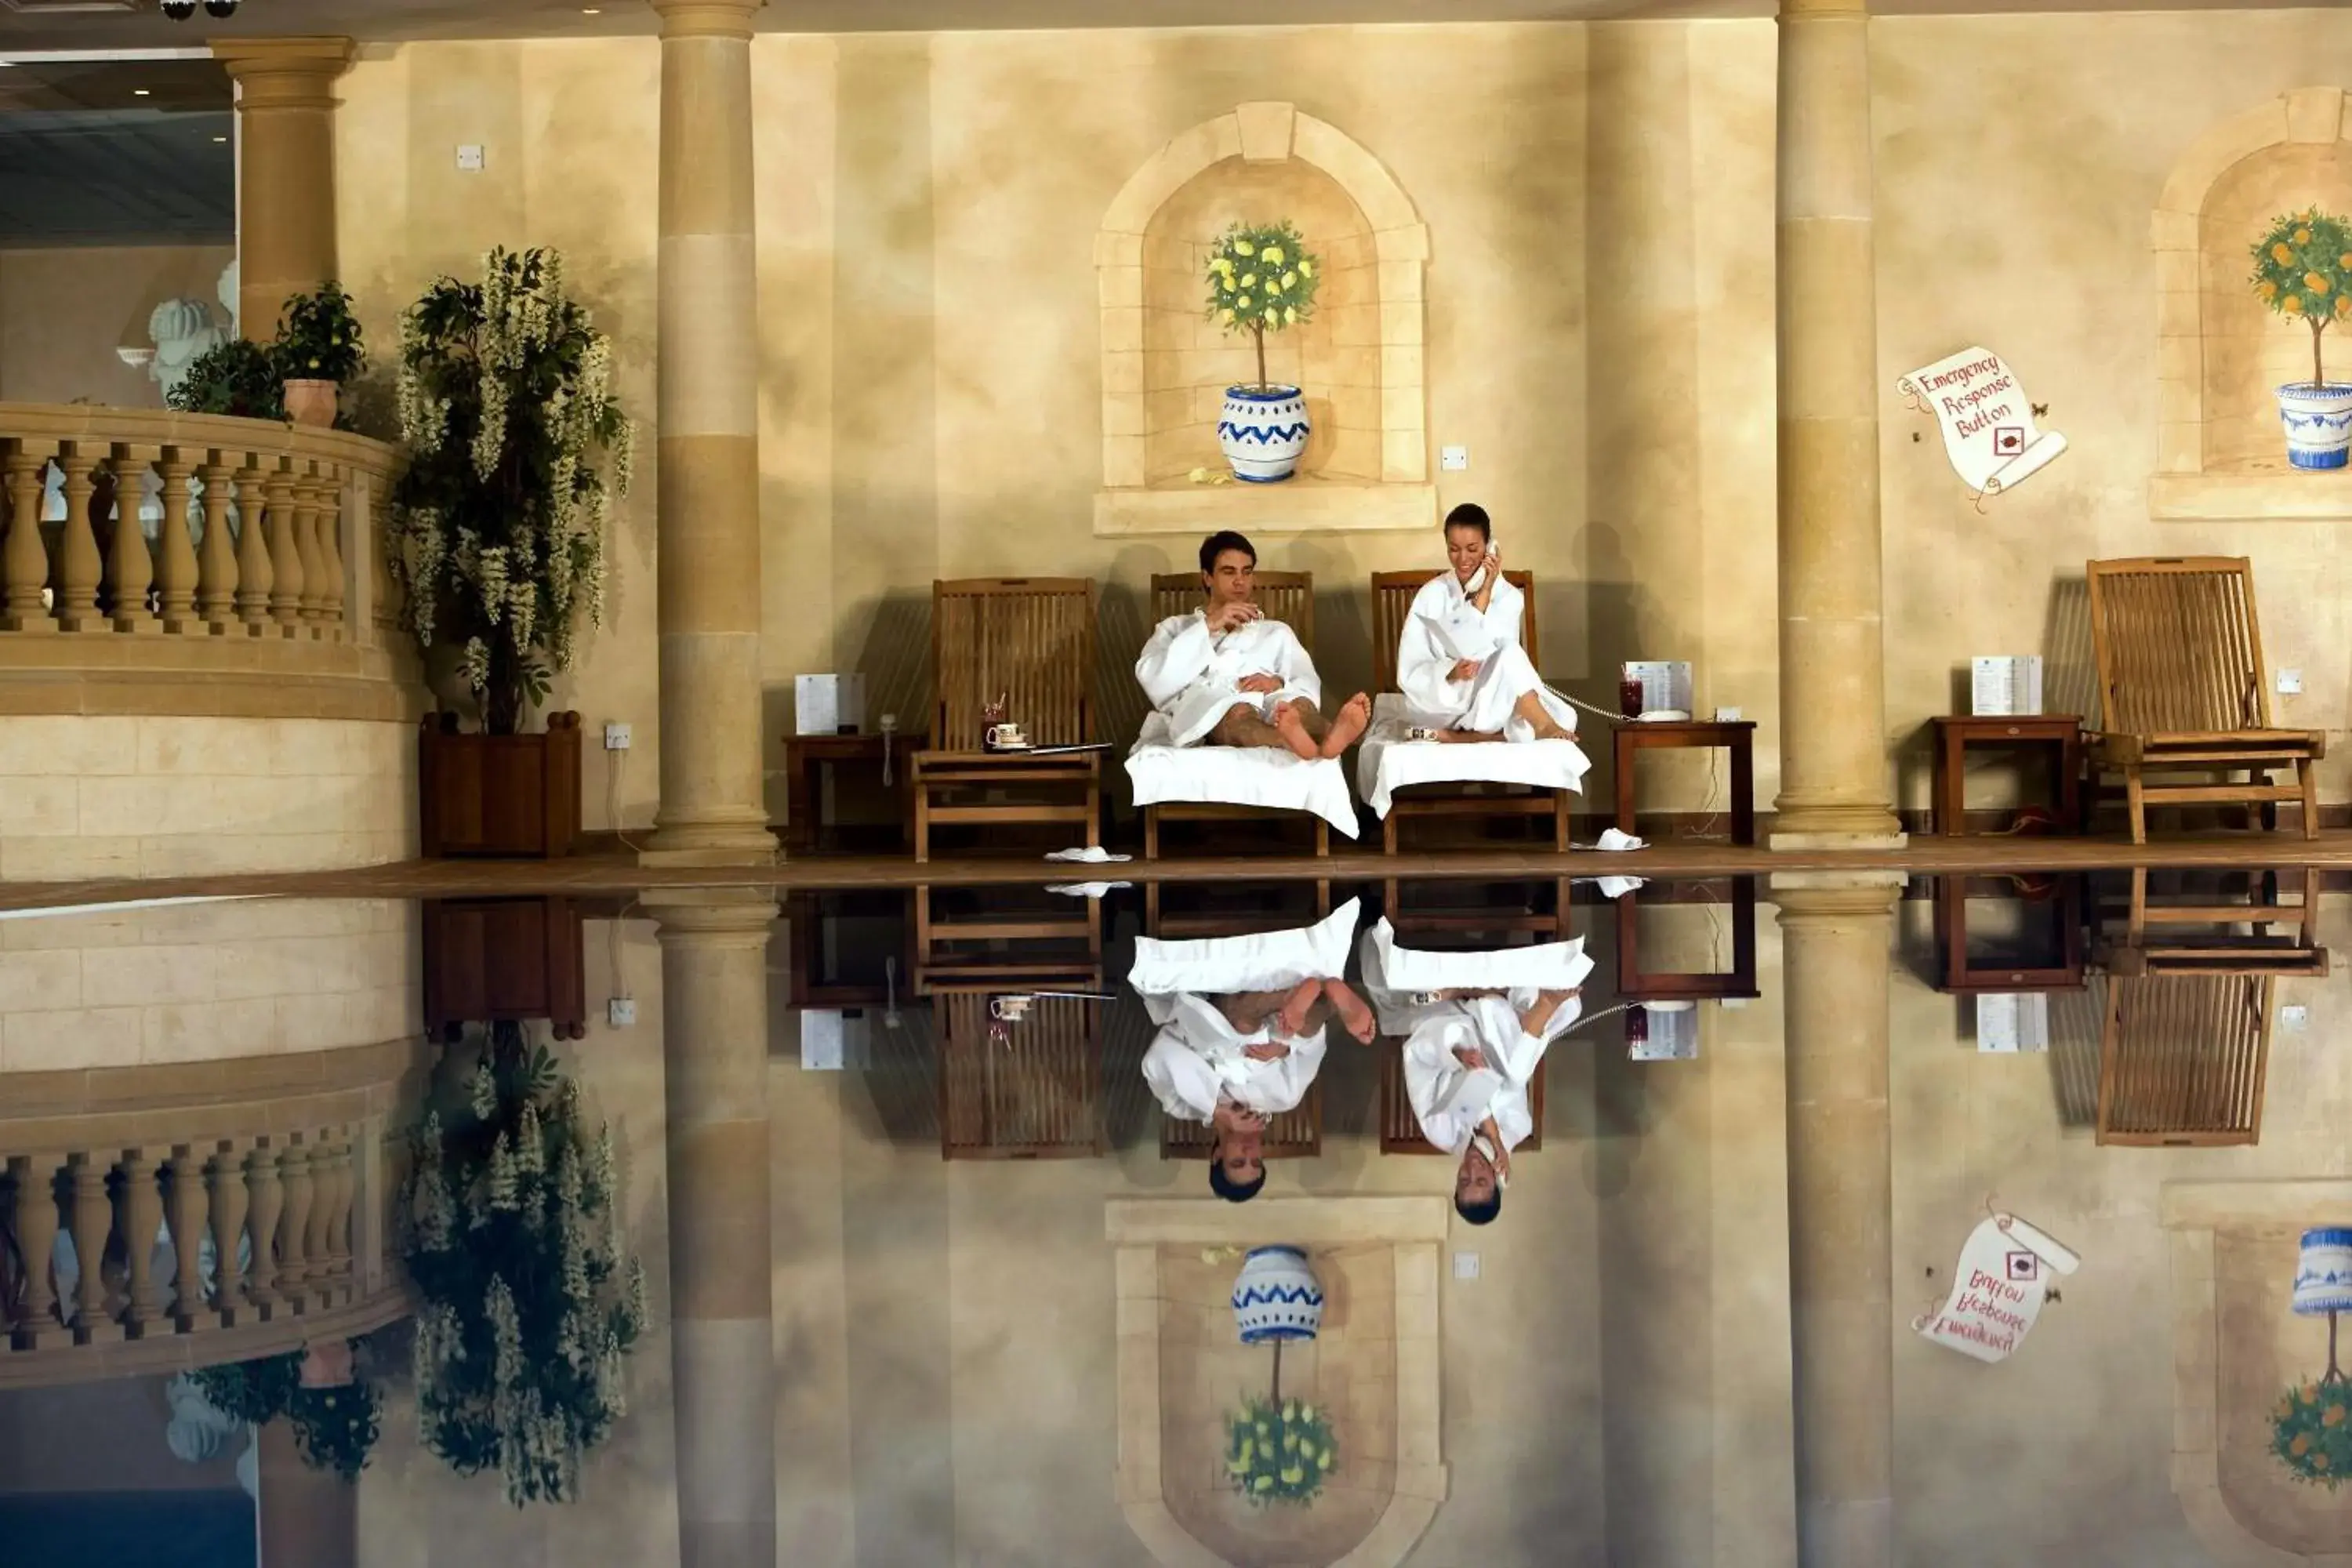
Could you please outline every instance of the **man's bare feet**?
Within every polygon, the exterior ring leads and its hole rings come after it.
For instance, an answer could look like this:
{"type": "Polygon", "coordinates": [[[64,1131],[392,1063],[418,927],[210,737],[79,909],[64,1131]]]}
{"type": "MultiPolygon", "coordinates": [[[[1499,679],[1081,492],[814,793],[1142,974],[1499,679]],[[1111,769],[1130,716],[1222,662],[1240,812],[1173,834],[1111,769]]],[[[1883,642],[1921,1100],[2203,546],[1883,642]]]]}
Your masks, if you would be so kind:
{"type": "Polygon", "coordinates": [[[1302,760],[1315,760],[1319,754],[1316,742],[1295,704],[1286,703],[1278,710],[1274,721],[1274,726],[1289,750],[1302,760]]]}
{"type": "Polygon", "coordinates": [[[1321,756],[1328,759],[1339,758],[1364,732],[1371,718],[1370,699],[1360,692],[1352,697],[1331,721],[1320,751],[1321,756]]]}
{"type": "Polygon", "coordinates": [[[1293,1037],[1304,1036],[1308,1026],[1308,1016],[1316,1000],[1323,994],[1323,983],[1318,979],[1309,979],[1300,983],[1289,994],[1278,1013],[1278,1021],[1284,1034],[1293,1037]]]}
{"type": "Polygon", "coordinates": [[[1376,1017],[1368,1004],[1344,981],[1331,980],[1325,984],[1324,994],[1338,1014],[1349,1034],[1361,1044],[1370,1045],[1377,1035],[1376,1017]]]}

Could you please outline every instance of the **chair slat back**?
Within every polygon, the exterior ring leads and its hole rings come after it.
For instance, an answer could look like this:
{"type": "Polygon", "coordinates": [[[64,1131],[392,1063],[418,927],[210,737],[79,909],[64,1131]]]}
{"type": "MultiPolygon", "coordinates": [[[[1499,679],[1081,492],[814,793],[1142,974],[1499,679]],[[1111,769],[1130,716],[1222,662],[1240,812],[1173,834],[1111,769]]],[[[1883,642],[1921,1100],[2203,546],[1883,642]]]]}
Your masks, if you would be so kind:
{"type": "Polygon", "coordinates": [[[2123,734],[2211,733],[2270,728],[2251,565],[2244,558],[2126,558],[2087,563],[2089,595],[2105,731],[2123,734]]]}
{"type": "MultiPolygon", "coordinates": [[[[1267,617],[1287,624],[1310,657],[1315,653],[1313,573],[1262,570],[1255,574],[1256,600],[1267,617]]],[[[1201,578],[1198,574],[1156,574],[1150,580],[1152,624],[1200,609],[1204,602],[1201,578]]]]}
{"type": "MultiPolygon", "coordinates": [[[[1372,636],[1377,690],[1397,690],[1397,661],[1402,638],[1413,600],[1423,587],[1441,574],[1440,570],[1418,569],[1408,571],[1377,573],[1372,575],[1372,636]]],[[[1506,569],[1505,580],[1520,590],[1526,605],[1520,630],[1521,644],[1532,664],[1541,668],[1535,604],[1535,575],[1531,571],[1506,569]]]]}
{"type": "Polygon", "coordinates": [[[2210,974],[2168,974],[2110,978],[2102,1046],[2096,1129],[2097,1143],[2136,1146],[2252,1144],[2258,1142],[2264,1089],[2273,983],[2269,977],[2210,974]]]}
{"type": "MultiPolygon", "coordinates": [[[[1380,1091],[1381,1150],[1383,1154],[1440,1154],[1445,1152],[1429,1142],[1412,1107],[1402,1071],[1402,1040],[1384,1037],[1374,1043],[1381,1060],[1381,1079],[1380,1091]]],[[[1547,1074],[1540,1063],[1528,1090],[1533,1130],[1518,1146],[1521,1151],[1539,1150],[1542,1145],[1547,1074]]]]}
{"type": "Polygon", "coordinates": [[[1036,997],[1003,1043],[989,1039],[989,993],[971,990],[942,993],[934,998],[941,1021],[940,1121],[944,1158],[1039,1158],[1090,1156],[1101,1151],[1100,1074],[1101,1003],[1076,998],[1036,997]]]}
{"type": "MultiPolygon", "coordinates": [[[[1323,1121],[1320,1078],[1309,1087],[1299,1105],[1273,1118],[1264,1134],[1261,1152],[1265,1159],[1314,1158],[1320,1154],[1323,1121]]],[[[1208,1159],[1214,1145],[1213,1130],[1207,1124],[1162,1116],[1161,1157],[1208,1159]]]]}
{"type": "Polygon", "coordinates": [[[1002,696],[1009,721],[1020,724],[1035,745],[1090,742],[1094,713],[1095,627],[1093,584],[1076,578],[989,578],[935,582],[932,616],[937,721],[930,745],[941,751],[971,751],[981,748],[985,724],[982,709],[1002,696]]]}

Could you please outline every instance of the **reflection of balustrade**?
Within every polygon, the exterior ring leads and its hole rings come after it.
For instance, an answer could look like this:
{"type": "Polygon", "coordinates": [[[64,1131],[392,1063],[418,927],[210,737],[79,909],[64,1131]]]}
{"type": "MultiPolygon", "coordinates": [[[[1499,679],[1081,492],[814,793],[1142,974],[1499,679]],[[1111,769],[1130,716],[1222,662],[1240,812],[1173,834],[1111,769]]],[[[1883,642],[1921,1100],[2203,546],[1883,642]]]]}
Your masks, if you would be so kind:
{"type": "Polygon", "coordinates": [[[0,404],[0,492],[5,492],[5,534],[0,541],[0,634],[157,633],[381,646],[394,611],[378,525],[394,456],[385,445],[354,435],[257,420],[95,407],[0,404]]]}
{"type": "MultiPolygon", "coordinates": [[[[219,1103],[171,1104],[191,1081],[181,1068],[95,1072],[79,1105],[0,1121],[0,1388],[211,1364],[290,1350],[306,1342],[362,1332],[407,1314],[410,1299],[386,1252],[406,1124],[428,1057],[422,1044],[405,1043],[273,1059],[267,1068],[281,1082],[331,1085],[219,1103]]],[[[15,1080],[80,1079],[86,1075],[34,1074],[15,1080]]]]}

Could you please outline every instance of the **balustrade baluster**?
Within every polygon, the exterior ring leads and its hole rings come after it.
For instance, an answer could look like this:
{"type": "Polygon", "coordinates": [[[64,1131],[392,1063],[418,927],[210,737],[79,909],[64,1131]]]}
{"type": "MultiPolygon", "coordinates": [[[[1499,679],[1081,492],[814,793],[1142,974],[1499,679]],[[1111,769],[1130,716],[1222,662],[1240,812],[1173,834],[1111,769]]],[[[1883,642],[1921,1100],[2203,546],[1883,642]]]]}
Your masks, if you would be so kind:
{"type": "Polygon", "coordinates": [[[178,1332],[193,1332],[204,1320],[205,1304],[200,1250],[207,1226],[209,1206],[205,1179],[205,1154],[184,1145],[175,1146],[169,1162],[166,1218],[176,1260],[172,1317],[178,1332]]]}
{"type": "Polygon", "coordinates": [[[247,1296],[263,1321],[284,1315],[287,1309],[277,1289],[278,1270],[276,1243],[283,1201],[277,1168],[281,1151],[266,1137],[258,1138],[246,1165],[252,1255],[247,1275],[247,1296]]]}
{"type": "Polygon", "coordinates": [[[271,625],[269,608],[273,588],[273,562],[268,542],[265,517],[265,474],[255,455],[241,453],[236,455],[240,466],[236,479],[237,500],[237,563],[236,610],[249,636],[266,636],[271,625]]]}
{"type": "Polygon", "coordinates": [[[55,1184],[60,1160],[54,1154],[36,1154],[14,1156],[9,1162],[14,1191],[13,1233],[18,1244],[26,1272],[25,1296],[13,1327],[12,1342],[17,1350],[38,1350],[65,1342],[69,1338],[55,1291],[50,1267],[61,1219],[55,1184]]]}
{"type": "Polygon", "coordinates": [[[279,1231],[278,1288],[294,1311],[308,1309],[310,1269],[306,1234],[313,1205],[312,1149],[301,1134],[293,1134],[279,1161],[285,1202],[279,1231]]]}
{"type": "Polygon", "coordinates": [[[8,530],[0,552],[0,630],[15,632],[54,631],[55,623],[42,599],[50,570],[40,524],[48,455],[46,448],[22,440],[11,444],[5,461],[8,530]]]}
{"type": "Polygon", "coordinates": [[[331,1178],[328,1199],[323,1205],[328,1218],[323,1241],[327,1274],[333,1282],[336,1300],[345,1302],[357,1299],[351,1243],[356,1127],[348,1125],[336,1129],[330,1147],[331,1178]]]}
{"type": "Polygon", "coordinates": [[[322,626],[321,636],[330,640],[354,640],[346,628],[345,555],[341,542],[343,489],[340,472],[334,466],[321,462],[311,491],[317,507],[313,526],[317,537],[320,575],[315,580],[322,626]]]}
{"type": "Polygon", "coordinates": [[[184,447],[163,447],[160,466],[163,513],[157,575],[162,626],[165,632],[183,635],[201,632],[203,626],[194,609],[199,581],[198,564],[190,528],[192,465],[184,447]]]}
{"type": "Polygon", "coordinates": [[[110,535],[107,583],[112,595],[110,609],[114,630],[136,634],[160,632],[162,625],[149,606],[149,592],[154,581],[153,560],[147,543],[141,516],[145,492],[144,475],[162,452],[156,447],[118,444],[112,448],[116,521],[110,535]]]}
{"type": "Polygon", "coordinates": [[[309,1291],[316,1305],[323,1308],[333,1303],[334,1283],[329,1256],[329,1237],[331,1227],[334,1190],[334,1152],[331,1130],[311,1133],[311,1202],[303,1238],[309,1291]]]}
{"type": "Polygon", "coordinates": [[[199,557],[199,583],[197,601],[201,620],[212,636],[225,633],[233,621],[239,578],[237,557],[230,523],[235,479],[233,468],[215,455],[202,468],[204,515],[204,532],[199,557]]]}
{"type": "Polygon", "coordinates": [[[113,1226],[112,1206],[108,1191],[109,1166],[89,1152],[69,1155],[68,1169],[72,1189],[70,1233],[79,1271],[72,1326],[78,1344],[119,1339],[121,1327],[113,1321],[108,1308],[104,1272],[105,1249],[113,1226]]]}
{"type": "Polygon", "coordinates": [[[60,629],[76,632],[104,630],[107,625],[96,604],[103,569],[90,515],[95,486],[92,476],[96,461],[86,442],[68,442],[58,460],[65,475],[63,489],[67,514],[61,528],[56,562],[56,618],[60,629]]]}
{"type": "Polygon", "coordinates": [[[211,1161],[210,1220],[215,1256],[213,1309],[222,1327],[233,1327],[257,1317],[247,1294],[246,1266],[239,1259],[249,1206],[249,1194],[241,1149],[236,1142],[221,1142],[211,1161]]]}
{"type": "Polygon", "coordinates": [[[295,487],[293,478],[284,462],[272,468],[266,479],[267,507],[267,538],[273,580],[268,598],[269,611],[278,626],[272,636],[297,637],[306,578],[296,527],[295,487]]]}
{"type": "Polygon", "coordinates": [[[295,539],[303,575],[303,587],[299,598],[300,635],[306,637],[320,637],[324,617],[323,590],[325,571],[318,536],[319,502],[312,461],[297,458],[291,487],[295,539]]]}
{"type": "Polygon", "coordinates": [[[157,1166],[142,1148],[122,1151],[121,1222],[128,1268],[128,1299],[123,1317],[124,1326],[134,1339],[151,1331],[165,1320],[165,1284],[154,1276],[152,1255],[162,1226],[162,1196],[157,1166]]]}

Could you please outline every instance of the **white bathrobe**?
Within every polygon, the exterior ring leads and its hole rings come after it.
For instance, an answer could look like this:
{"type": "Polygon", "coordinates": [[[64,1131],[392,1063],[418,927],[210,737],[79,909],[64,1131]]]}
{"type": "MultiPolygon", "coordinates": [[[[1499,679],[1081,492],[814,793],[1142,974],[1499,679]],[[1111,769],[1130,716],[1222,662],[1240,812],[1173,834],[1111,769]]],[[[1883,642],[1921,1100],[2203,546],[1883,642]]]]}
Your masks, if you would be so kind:
{"type": "Polygon", "coordinates": [[[1163,620],[1136,664],[1136,675],[1150,701],[1168,721],[1172,745],[1199,744],[1234,705],[1246,704],[1269,723],[1279,707],[1301,697],[1320,707],[1321,689],[1313,663],[1287,625],[1266,616],[1219,636],[1211,634],[1202,611],[1163,620]],[[1266,694],[1243,692],[1237,682],[1255,674],[1270,675],[1284,682],[1280,689],[1266,694]]]}
{"type": "Polygon", "coordinates": [[[1294,1037],[1282,1032],[1276,1017],[1251,1034],[1241,1032],[1210,997],[1186,992],[1174,996],[1144,998],[1154,1019],[1163,1025],[1140,1064],[1148,1085],[1169,1117],[1207,1124],[1221,1098],[1270,1117],[1295,1108],[1302,1100],[1320,1068],[1325,1052],[1323,1033],[1294,1037]],[[1289,1054],[1273,1060],[1255,1060],[1244,1054],[1247,1046],[1265,1043],[1287,1045],[1289,1054]]]}
{"type": "Polygon", "coordinates": [[[1525,606],[1524,595],[1507,580],[1498,581],[1483,614],[1466,594],[1460,580],[1449,570],[1428,582],[1416,595],[1401,636],[1397,664],[1399,688],[1416,724],[1480,732],[1502,732],[1509,742],[1534,741],[1533,727],[1515,714],[1523,695],[1535,691],[1553,721],[1573,734],[1577,724],[1573,708],[1548,690],[1519,643],[1525,606]],[[1455,664],[1466,658],[1481,667],[1473,678],[1459,682],[1448,679],[1455,664]]]}
{"type": "Polygon", "coordinates": [[[1504,998],[1484,997],[1456,1005],[1459,1011],[1427,1018],[1403,1044],[1403,1069],[1408,1099],[1429,1143],[1459,1157],[1487,1117],[1493,1117],[1506,1151],[1517,1147],[1534,1129],[1528,1086],[1540,1065],[1544,1043],[1523,1034],[1504,998]],[[1452,1054],[1455,1046],[1470,1046],[1484,1065],[1473,1070],[1452,1054]],[[1480,1018],[1481,1012],[1499,1011],[1503,1021],[1480,1018]],[[1504,1037],[1500,1047],[1489,1037],[1504,1037]]]}

